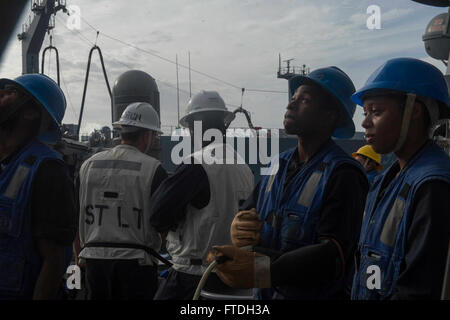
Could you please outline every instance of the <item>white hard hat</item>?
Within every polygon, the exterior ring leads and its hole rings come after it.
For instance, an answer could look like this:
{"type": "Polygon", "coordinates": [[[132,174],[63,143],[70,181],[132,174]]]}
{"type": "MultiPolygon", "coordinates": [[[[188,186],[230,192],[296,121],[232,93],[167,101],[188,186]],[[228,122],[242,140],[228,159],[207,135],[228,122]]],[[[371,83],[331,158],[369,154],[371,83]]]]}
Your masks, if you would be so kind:
{"type": "Polygon", "coordinates": [[[185,127],[188,127],[188,121],[191,116],[198,113],[203,112],[212,112],[210,111],[218,112],[222,112],[224,121],[230,122],[234,119],[235,115],[231,112],[227,110],[224,100],[220,96],[217,91],[203,91],[193,96],[189,101],[186,110],[186,115],[180,119],[180,124],[185,127]]]}
{"type": "Polygon", "coordinates": [[[154,109],[151,104],[144,102],[135,102],[128,105],[122,114],[120,120],[113,123],[114,127],[121,129],[122,132],[127,132],[136,131],[136,128],[146,129],[162,133],[160,129],[160,121],[159,117],[157,113],[154,109]]]}

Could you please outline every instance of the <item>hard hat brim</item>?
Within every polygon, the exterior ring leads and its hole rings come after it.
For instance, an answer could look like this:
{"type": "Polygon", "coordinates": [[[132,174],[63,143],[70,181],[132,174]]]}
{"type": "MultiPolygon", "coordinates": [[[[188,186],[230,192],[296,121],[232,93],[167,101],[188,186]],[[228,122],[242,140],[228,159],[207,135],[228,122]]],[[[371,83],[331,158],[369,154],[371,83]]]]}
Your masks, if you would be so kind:
{"type": "Polygon", "coordinates": [[[224,122],[230,122],[235,119],[235,115],[233,112],[226,110],[219,110],[215,108],[206,108],[199,110],[195,110],[187,114],[181,118],[179,122],[182,126],[187,128],[189,123],[189,119],[194,115],[199,113],[208,112],[212,112],[223,113],[223,116],[224,122]]]}
{"type": "Polygon", "coordinates": [[[352,152],[352,157],[355,158],[356,158],[357,155],[361,155],[366,157],[376,162],[377,163],[376,170],[381,171],[383,168],[383,166],[375,160],[371,158],[366,155],[355,152],[353,154],[352,152]]]}
{"type": "MultiPolygon", "coordinates": [[[[416,93],[414,89],[404,88],[400,87],[399,82],[383,81],[379,81],[373,83],[369,85],[365,85],[351,96],[351,100],[359,106],[363,107],[363,100],[364,96],[378,90],[381,96],[384,89],[388,92],[392,92],[395,91],[401,94],[412,93],[416,93]]],[[[434,98],[435,100],[439,102],[439,119],[446,119],[450,118],[450,108],[447,104],[447,102],[434,98]]]]}
{"type": "Polygon", "coordinates": [[[396,89],[391,87],[395,87],[395,83],[390,82],[386,81],[381,81],[383,82],[378,82],[363,86],[362,88],[357,91],[351,96],[351,100],[355,103],[360,106],[363,106],[363,97],[372,91],[378,91],[382,92],[382,90],[391,91],[396,91],[399,93],[407,93],[402,90],[398,88],[396,89]]]}
{"type": "Polygon", "coordinates": [[[163,132],[159,129],[155,127],[144,126],[141,124],[137,122],[131,121],[117,121],[112,124],[114,128],[119,130],[122,132],[134,132],[139,130],[140,129],[150,130],[158,133],[163,134],[163,132]],[[136,128],[136,130],[128,130],[123,128],[123,126],[126,126],[136,128]]]}

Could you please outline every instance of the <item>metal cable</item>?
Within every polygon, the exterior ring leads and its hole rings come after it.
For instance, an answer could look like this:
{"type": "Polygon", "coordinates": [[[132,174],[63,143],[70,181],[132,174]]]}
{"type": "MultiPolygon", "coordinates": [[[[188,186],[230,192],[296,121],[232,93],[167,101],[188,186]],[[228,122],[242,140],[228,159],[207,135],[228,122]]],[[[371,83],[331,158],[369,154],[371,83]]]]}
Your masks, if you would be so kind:
{"type": "MultiPolygon", "coordinates": [[[[141,48],[104,33],[102,31],[101,34],[106,37],[110,39],[118,42],[122,44],[158,58],[162,60],[173,64],[177,64],[177,62],[167,58],[161,56],[155,53],[141,48]]],[[[178,66],[187,69],[211,79],[225,84],[234,88],[241,90],[243,86],[239,86],[213,76],[203,72],[178,63],[178,66]]],[[[275,90],[253,89],[246,89],[246,90],[255,92],[276,93],[285,94],[288,92],[279,91],[275,90]]],[[[94,30],[99,33],[101,32],[89,23],[87,20],[82,17],[80,18],[85,22],[94,30]]]]}
{"type": "Polygon", "coordinates": [[[101,50],[98,46],[94,45],[91,49],[89,55],[87,68],[84,87],[82,100],[81,107],[78,124],[77,133],[77,137],[79,134],[81,123],[84,107],[85,99],[86,95],[89,76],[91,60],[93,51],[97,50],[99,54],[100,59],[105,80],[110,98],[111,102],[111,120],[113,123],[113,107],[112,94],[105,68],[104,63],[103,57],[101,51],[101,50]]]}

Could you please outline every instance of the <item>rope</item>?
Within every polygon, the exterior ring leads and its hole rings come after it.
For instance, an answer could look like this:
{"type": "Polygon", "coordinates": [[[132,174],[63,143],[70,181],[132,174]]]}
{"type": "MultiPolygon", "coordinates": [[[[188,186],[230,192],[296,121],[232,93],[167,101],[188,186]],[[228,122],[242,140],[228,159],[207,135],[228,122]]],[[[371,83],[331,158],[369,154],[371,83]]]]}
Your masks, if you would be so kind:
{"type": "Polygon", "coordinates": [[[214,261],[210,263],[210,264],[207,268],[203,274],[201,279],[196,289],[195,293],[193,297],[193,300],[198,300],[202,289],[206,283],[207,280],[212,271],[215,267],[217,265],[217,261],[215,259],[214,261]]]}

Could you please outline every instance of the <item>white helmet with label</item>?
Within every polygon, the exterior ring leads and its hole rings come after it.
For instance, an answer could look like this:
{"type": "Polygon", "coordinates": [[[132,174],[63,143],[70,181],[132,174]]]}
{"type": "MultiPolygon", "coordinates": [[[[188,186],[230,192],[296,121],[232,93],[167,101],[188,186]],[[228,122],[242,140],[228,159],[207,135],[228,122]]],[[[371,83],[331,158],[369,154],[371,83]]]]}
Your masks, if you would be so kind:
{"type": "Polygon", "coordinates": [[[191,117],[195,114],[203,112],[219,112],[222,118],[223,116],[224,122],[231,122],[234,118],[235,115],[231,112],[227,110],[224,100],[220,96],[217,91],[203,91],[193,96],[189,101],[186,110],[186,115],[180,119],[180,124],[185,127],[188,127],[188,122],[191,117]]]}
{"type": "Polygon", "coordinates": [[[144,102],[135,102],[128,105],[122,114],[119,121],[112,123],[114,127],[119,129],[123,132],[131,132],[135,131],[139,129],[146,129],[162,133],[160,129],[160,121],[159,117],[157,113],[154,109],[151,104],[144,102]]]}

